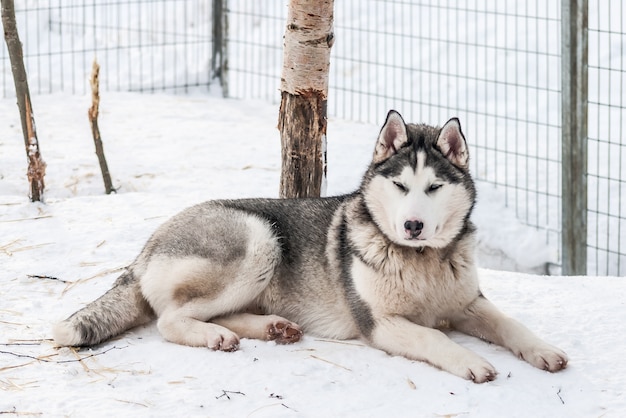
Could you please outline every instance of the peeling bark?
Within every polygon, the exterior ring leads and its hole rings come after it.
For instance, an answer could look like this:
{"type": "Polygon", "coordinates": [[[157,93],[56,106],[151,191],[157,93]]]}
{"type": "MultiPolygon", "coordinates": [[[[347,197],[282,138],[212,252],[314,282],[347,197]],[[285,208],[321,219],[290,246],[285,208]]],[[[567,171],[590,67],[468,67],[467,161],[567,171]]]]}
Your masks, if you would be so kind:
{"type": "Polygon", "coordinates": [[[281,136],[282,154],[282,164],[280,186],[280,197],[287,198],[320,196],[326,173],[326,138],[327,116],[328,74],[330,62],[330,49],[333,43],[333,0],[290,0],[288,22],[285,33],[283,69],[281,80],[281,102],[278,125],[281,136]]]}
{"type": "Polygon", "coordinates": [[[90,82],[92,93],[92,105],[88,111],[88,116],[94,141],[97,156],[102,174],[106,195],[117,190],[113,188],[110,174],[104,153],[101,137],[98,125],[99,105],[100,100],[99,91],[99,70],[100,68],[96,60],[93,61],[92,74],[90,82]]]}

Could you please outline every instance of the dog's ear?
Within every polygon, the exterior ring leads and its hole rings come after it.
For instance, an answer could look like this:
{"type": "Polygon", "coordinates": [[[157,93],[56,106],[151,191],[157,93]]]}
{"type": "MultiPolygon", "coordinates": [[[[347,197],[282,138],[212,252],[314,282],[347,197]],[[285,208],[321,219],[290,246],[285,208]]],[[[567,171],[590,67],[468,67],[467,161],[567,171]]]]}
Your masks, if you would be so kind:
{"type": "Polygon", "coordinates": [[[461,129],[460,123],[458,118],[452,118],[442,127],[437,140],[437,145],[445,157],[455,165],[464,169],[468,167],[469,159],[469,154],[464,136],[461,129]]]}
{"type": "Polygon", "coordinates": [[[374,153],[373,162],[376,163],[383,161],[396,153],[398,149],[404,145],[408,140],[407,127],[401,115],[396,110],[390,110],[388,114],[385,122],[379,134],[374,153]]]}

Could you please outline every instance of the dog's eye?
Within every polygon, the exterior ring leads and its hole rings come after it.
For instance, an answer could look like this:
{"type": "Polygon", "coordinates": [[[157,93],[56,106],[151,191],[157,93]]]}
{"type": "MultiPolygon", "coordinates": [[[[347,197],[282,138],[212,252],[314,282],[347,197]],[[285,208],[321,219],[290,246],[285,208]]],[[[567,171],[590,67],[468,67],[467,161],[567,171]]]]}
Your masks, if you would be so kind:
{"type": "Polygon", "coordinates": [[[396,187],[399,190],[405,193],[408,192],[408,188],[400,182],[394,181],[393,183],[396,187]]]}
{"type": "Polygon", "coordinates": [[[433,192],[441,188],[443,186],[440,184],[435,184],[437,183],[430,185],[428,189],[428,192],[433,192]]]}

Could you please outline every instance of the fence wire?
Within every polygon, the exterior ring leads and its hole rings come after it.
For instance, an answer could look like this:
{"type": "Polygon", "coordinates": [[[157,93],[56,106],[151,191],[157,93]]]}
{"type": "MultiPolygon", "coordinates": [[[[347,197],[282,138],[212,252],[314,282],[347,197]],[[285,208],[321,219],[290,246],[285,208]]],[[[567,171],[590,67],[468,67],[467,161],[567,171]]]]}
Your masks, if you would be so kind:
{"type": "Polygon", "coordinates": [[[588,273],[595,274],[626,275],[626,93],[626,63],[625,59],[626,33],[626,6],[618,0],[591,1],[588,24],[589,56],[588,72],[589,76],[588,95],[588,197],[588,273]]]}
{"type": "MultiPolygon", "coordinates": [[[[208,86],[210,81],[211,35],[211,2],[204,0],[106,0],[32,0],[16,3],[16,18],[21,40],[24,46],[24,56],[32,94],[42,94],[62,91],[85,95],[89,88],[88,82],[93,60],[97,59],[101,66],[101,87],[106,90],[151,92],[156,91],[186,92],[192,87],[208,86]]],[[[0,79],[3,97],[13,96],[13,84],[7,48],[0,48],[0,79]]]]}

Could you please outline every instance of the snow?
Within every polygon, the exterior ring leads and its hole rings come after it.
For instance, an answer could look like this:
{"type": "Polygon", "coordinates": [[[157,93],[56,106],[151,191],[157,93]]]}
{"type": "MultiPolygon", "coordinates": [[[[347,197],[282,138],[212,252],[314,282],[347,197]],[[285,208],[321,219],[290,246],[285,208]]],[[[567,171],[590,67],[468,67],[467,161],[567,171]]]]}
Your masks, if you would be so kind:
{"type": "MultiPolygon", "coordinates": [[[[501,348],[452,331],[451,338],[488,359],[500,371],[497,380],[479,386],[418,362],[388,355],[356,341],[332,341],[306,335],[302,341],[290,346],[244,339],[238,352],[226,353],[180,346],[163,341],[154,324],[140,327],[98,347],[78,351],[56,348],[50,339],[51,326],[105,292],[124,266],[131,262],[154,229],[171,215],[192,204],[209,199],[277,195],[280,164],[280,141],[276,126],[278,107],[259,102],[227,100],[200,93],[182,96],[103,93],[99,124],[116,194],[105,196],[87,117],[90,97],[58,94],[32,97],[42,155],[47,164],[45,203],[30,203],[27,198],[26,164],[18,112],[13,101],[0,99],[0,336],[0,413],[10,416],[209,416],[213,417],[430,416],[616,417],[626,415],[626,363],[623,352],[626,342],[626,281],[615,277],[552,277],[493,270],[518,265],[532,271],[554,256],[533,237],[534,231],[518,224],[497,192],[481,184],[475,218],[479,231],[479,251],[483,292],[498,306],[550,342],[568,352],[571,362],[566,370],[555,375],[534,368],[501,348]]],[[[331,119],[328,126],[329,195],[355,189],[370,157],[379,127],[331,119]]]]}

